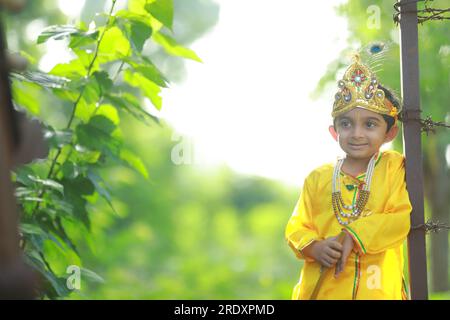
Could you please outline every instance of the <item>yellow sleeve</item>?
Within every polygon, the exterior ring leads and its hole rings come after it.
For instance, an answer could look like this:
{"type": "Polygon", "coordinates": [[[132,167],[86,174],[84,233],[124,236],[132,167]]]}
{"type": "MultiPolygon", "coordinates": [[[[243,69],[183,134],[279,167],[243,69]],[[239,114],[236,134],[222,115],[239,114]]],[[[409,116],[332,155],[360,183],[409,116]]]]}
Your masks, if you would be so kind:
{"type": "Polygon", "coordinates": [[[299,199],[285,229],[285,239],[296,255],[300,259],[304,259],[308,261],[312,261],[314,260],[303,255],[302,250],[319,237],[312,221],[312,199],[311,197],[312,193],[310,177],[305,179],[302,191],[299,199]]]}
{"type": "MultiPolygon", "coordinates": [[[[355,249],[363,254],[374,254],[379,253],[402,244],[409,232],[410,228],[410,215],[412,208],[406,186],[405,178],[404,159],[402,156],[401,161],[397,161],[386,173],[387,177],[390,181],[390,193],[386,204],[386,208],[385,212],[375,212],[368,216],[362,217],[343,228],[352,236],[355,242],[355,249]]],[[[370,192],[381,192],[376,189],[370,192]]]]}

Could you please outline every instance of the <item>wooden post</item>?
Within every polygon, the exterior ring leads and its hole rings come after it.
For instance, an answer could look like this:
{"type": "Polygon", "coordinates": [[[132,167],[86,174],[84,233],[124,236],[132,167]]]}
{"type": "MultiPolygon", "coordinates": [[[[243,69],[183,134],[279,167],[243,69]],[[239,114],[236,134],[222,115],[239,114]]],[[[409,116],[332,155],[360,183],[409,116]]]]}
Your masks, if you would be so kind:
{"type": "Polygon", "coordinates": [[[35,295],[35,288],[36,282],[35,275],[22,262],[19,244],[18,224],[19,218],[11,180],[11,173],[12,157],[17,135],[13,113],[8,75],[8,68],[5,57],[5,44],[1,21],[0,19],[0,299],[32,299],[35,295]]]}
{"type": "MultiPolygon", "coordinates": [[[[411,215],[411,227],[424,224],[424,204],[423,181],[422,149],[421,142],[421,127],[419,121],[413,119],[420,118],[420,99],[418,53],[418,34],[417,3],[413,1],[408,2],[404,1],[400,8],[400,30],[401,52],[401,85],[404,109],[403,143],[406,160],[406,179],[407,187],[413,209],[411,215]]],[[[428,300],[427,269],[425,235],[425,228],[418,228],[416,229],[411,229],[408,238],[409,268],[410,292],[412,300],[428,300]]]]}

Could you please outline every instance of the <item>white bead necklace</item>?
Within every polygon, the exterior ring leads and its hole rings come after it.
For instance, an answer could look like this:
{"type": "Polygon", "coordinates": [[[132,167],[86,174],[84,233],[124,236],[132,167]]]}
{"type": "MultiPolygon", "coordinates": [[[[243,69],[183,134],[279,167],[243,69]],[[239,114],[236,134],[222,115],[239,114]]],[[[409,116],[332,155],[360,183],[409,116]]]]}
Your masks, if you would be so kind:
{"type": "Polygon", "coordinates": [[[374,169],[376,160],[379,154],[377,151],[371,158],[368,164],[367,170],[362,189],[360,189],[357,199],[354,205],[346,205],[343,200],[341,192],[341,187],[340,172],[345,158],[339,158],[334,168],[332,184],[332,202],[333,210],[338,221],[342,225],[347,225],[351,222],[359,218],[368,200],[370,193],[370,187],[374,169]],[[351,212],[344,212],[343,208],[351,212]]]}

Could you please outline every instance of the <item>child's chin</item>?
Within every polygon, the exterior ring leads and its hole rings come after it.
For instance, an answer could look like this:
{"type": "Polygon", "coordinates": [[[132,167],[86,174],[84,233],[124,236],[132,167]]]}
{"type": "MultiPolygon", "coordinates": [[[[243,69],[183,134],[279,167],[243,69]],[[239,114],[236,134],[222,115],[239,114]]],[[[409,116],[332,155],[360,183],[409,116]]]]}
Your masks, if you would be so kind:
{"type": "Polygon", "coordinates": [[[354,159],[366,159],[371,157],[373,155],[368,151],[370,150],[346,150],[346,155],[354,159]]]}

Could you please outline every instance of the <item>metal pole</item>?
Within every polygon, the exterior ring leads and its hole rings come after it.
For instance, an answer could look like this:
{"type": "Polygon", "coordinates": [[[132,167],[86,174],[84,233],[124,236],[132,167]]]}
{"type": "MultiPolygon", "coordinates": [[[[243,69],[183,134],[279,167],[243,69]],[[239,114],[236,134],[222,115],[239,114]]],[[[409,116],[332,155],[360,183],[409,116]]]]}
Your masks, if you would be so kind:
{"type": "MultiPolygon", "coordinates": [[[[416,119],[420,117],[419,65],[418,64],[418,32],[417,5],[416,1],[398,1],[403,3],[400,8],[401,74],[401,85],[404,108],[404,124],[403,137],[404,149],[406,160],[406,179],[407,187],[412,206],[411,221],[411,226],[416,226],[424,223],[423,167],[422,162],[421,129],[420,123],[416,119]]],[[[415,229],[411,229],[408,238],[410,292],[412,300],[428,300],[427,269],[425,235],[425,231],[422,227],[415,229]]]]}

